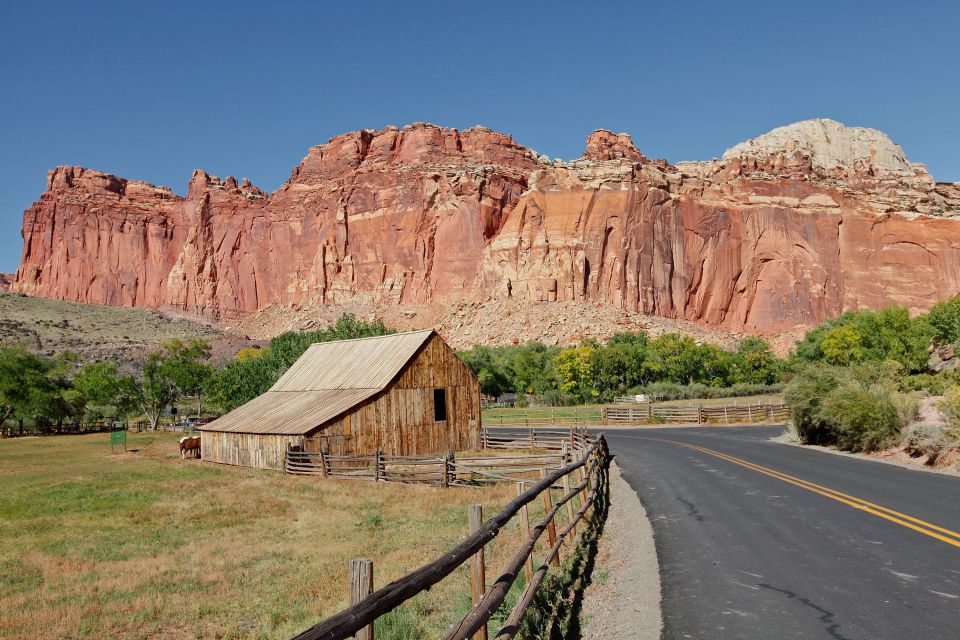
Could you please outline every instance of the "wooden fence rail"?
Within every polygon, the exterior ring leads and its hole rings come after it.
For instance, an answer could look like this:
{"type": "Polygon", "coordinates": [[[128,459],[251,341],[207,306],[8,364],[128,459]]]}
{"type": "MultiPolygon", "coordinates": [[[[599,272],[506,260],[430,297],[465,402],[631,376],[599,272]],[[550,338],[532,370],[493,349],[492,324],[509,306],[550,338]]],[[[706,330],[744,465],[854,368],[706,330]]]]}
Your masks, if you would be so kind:
{"type": "Polygon", "coordinates": [[[596,514],[596,503],[606,488],[609,454],[605,439],[601,435],[573,461],[559,469],[547,472],[543,478],[512,500],[497,514],[472,531],[465,540],[434,561],[375,591],[368,597],[296,636],[293,640],[344,640],[371,626],[377,618],[391,611],[415,596],[427,590],[483,551],[505,525],[521,512],[525,515],[527,505],[544,495],[551,506],[543,519],[527,533],[525,540],[503,573],[483,594],[467,614],[445,635],[445,640],[464,640],[485,627],[506,596],[521,570],[528,565],[536,543],[544,532],[555,526],[554,518],[569,501],[579,497],[579,508],[573,518],[550,540],[551,544],[543,561],[533,574],[518,603],[511,612],[506,625],[498,631],[496,638],[507,639],[515,635],[546,574],[555,563],[562,546],[593,505],[596,514]],[[557,482],[572,476],[576,483],[557,500],[553,499],[552,490],[557,482]]]}

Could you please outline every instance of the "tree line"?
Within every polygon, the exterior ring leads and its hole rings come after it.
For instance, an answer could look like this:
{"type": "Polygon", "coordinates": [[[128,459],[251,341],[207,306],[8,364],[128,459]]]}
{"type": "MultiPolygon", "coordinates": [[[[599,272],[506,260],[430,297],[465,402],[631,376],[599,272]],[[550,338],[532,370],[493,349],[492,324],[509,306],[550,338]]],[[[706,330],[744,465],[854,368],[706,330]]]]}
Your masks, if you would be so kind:
{"type": "MultiPolygon", "coordinates": [[[[539,342],[502,346],[478,345],[458,353],[478,377],[484,394],[496,397],[506,392],[547,405],[608,401],[618,395],[655,391],[672,397],[747,394],[788,384],[788,391],[801,407],[800,385],[832,366],[831,388],[824,380],[808,386],[812,398],[855,383],[875,389],[881,377],[906,393],[922,389],[942,392],[952,374],[932,376],[925,371],[930,345],[960,342],[960,301],[959,297],[936,304],[929,312],[911,318],[908,310],[894,305],[879,311],[863,310],[845,313],[808,332],[788,358],[777,357],[763,338],[747,336],[731,349],[698,342],[691,337],[670,332],[653,339],[643,333],[618,332],[603,344],[592,339],[570,347],[549,346],[539,342]]],[[[76,355],[67,352],[48,358],[19,347],[0,347],[0,424],[14,420],[40,426],[139,415],[155,428],[165,409],[178,402],[192,401],[199,416],[205,406],[218,412],[228,411],[265,392],[312,343],[394,333],[380,321],[364,322],[347,313],[323,330],[284,333],[272,339],[266,347],[242,349],[233,360],[218,368],[210,363],[210,345],[200,340],[174,340],[145,355],[139,375],[121,375],[115,363],[80,364],[76,355]]]]}
{"type": "Polygon", "coordinates": [[[0,346],[0,427],[9,421],[34,428],[77,422],[81,423],[112,419],[121,420],[135,414],[156,429],[165,411],[179,403],[192,403],[199,418],[205,406],[218,412],[225,412],[265,392],[294,361],[314,342],[380,335],[392,332],[379,321],[366,323],[348,314],[326,329],[306,332],[289,332],[276,337],[266,347],[242,349],[230,363],[218,368],[210,363],[211,347],[203,340],[172,340],[145,354],[138,375],[122,375],[116,363],[91,363],[82,365],[75,354],[65,352],[50,358],[35,354],[21,347],[0,346]]]}

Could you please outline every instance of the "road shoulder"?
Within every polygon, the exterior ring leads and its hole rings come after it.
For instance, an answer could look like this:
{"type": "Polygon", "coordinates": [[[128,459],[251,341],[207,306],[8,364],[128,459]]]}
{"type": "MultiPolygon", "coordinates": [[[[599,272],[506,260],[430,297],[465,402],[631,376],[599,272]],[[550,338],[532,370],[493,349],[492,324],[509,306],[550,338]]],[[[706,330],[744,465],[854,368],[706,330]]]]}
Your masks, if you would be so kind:
{"type": "Polygon", "coordinates": [[[960,471],[947,468],[933,467],[923,464],[904,462],[899,460],[882,457],[876,454],[868,454],[843,451],[826,446],[803,444],[797,441],[792,433],[788,432],[769,439],[770,442],[795,447],[802,449],[818,451],[834,455],[885,464],[915,471],[956,477],[960,476],[960,471]]]}
{"type": "Polygon", "coordinates": [[[621,475],[619,468],[615,461],[610,468],[610,484],[611,500],[608,517],[601,537],[591,583],[585,592],[582,613],[584,621],[582,639],[587,640],[659,640],[661,633],[662,621],[659,567],[652,528],[644,508],[638,497],[621,475]]]}

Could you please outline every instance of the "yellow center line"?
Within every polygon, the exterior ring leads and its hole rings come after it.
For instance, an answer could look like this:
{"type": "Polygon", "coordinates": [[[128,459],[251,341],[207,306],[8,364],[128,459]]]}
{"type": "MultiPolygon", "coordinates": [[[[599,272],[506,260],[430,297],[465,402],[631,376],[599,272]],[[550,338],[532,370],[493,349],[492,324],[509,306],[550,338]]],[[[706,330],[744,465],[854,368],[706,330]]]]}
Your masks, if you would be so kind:
{"type": "Polygon", "coordinates": [[[960,533],[947,529],[860,498],[745,460],[701,446],[672,440],[637,436],[624,436],[619,437],[655,440],[689,448],[733,463],[829,498],[905,527],[960,548],[960,533]]]}

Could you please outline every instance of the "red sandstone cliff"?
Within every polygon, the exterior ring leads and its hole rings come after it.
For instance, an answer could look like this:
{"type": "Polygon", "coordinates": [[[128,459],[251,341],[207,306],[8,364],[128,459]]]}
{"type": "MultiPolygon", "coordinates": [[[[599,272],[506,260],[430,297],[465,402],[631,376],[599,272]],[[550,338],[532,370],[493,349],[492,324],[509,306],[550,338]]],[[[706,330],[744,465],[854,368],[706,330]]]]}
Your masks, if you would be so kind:
{"type": "Polygon", "coordinates": [[[598,131],[589,137],[584,157],[571,162],[552,161],[482,127],[459,132],[426,124],[345,134],[311,150],[286,183],[269,196],[248,183],[195,172],[184,199],[163,188],[73,166],[51,170],[46,193],[24,215],[24,253],[13,289],[27,294],[106,304],[169,307],[215,316],[235,316],[277,303],[409,304],[500,299],[601,302],[631,311],[695,321],[730,329],[771,332],[811,325],[847,309],[895,302],[919,311],[960,288],[960,186],[935,183],[920,165],[910,165],[902,151],[880,132],[845,127],[831,121],[810,121],[777,130],[729,150],[722,160],[674,165],[646,158],[627,135],[598,131]]]}

